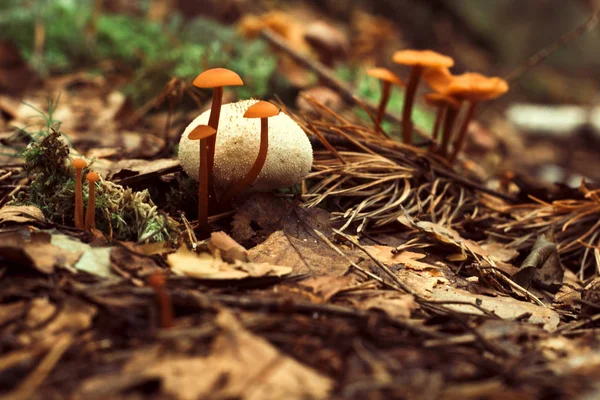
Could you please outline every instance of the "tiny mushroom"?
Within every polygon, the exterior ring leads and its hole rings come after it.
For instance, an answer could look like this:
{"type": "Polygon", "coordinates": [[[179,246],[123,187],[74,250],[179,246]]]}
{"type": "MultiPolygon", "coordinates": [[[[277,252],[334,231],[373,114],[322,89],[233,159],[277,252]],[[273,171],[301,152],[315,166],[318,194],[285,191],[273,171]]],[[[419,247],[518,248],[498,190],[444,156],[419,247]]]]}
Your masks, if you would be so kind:
{"type": "Polygon", "coordinates": [[[80,158],[74,159],[72,164],[76,171],[75,186],[75,209],[74,213],[75,225],[78,229],[85,229],[83,210],[84,210],[83,203],[82,175],[83,169],[87,167],[87,162],[80,158]]]}
{"type": "Polygon", "coordinates": [[[165,275],[159,272],[154,272],[147,279],[147,284],[153,288],[157,299],[157,303],[159,308],[160,322],[159,324],[160,328],[170,328],[174,326],[173,317],[173,308],[171,299],[168,293],[165,289],[165,285],[166,279],[165,275]]]}
{"type": "Polygon", "coordinates": [[[404,50],[395,52],[392,59],[396,63],[411,66],[411,72],[408,80],[405,94],[402,118],[402,131],[404,143],[408,144],[412,144],[412,134],[413,130],[412,115],[412,109],[417,88],[423,71],[427,68],[448,68],[454,65],[453,59],[433,51],[427,50],[404,50]]]}
{"type": "Polygon", "coordinates": [[[97,173],[92,171],[86,175],[86,179],[88,182],[88,187],[89,191],[88,198],[88,203],[85,221],[85,229],[88,230],[95,228],[95,207],[96,203],[95,198],[95,184],[99,181],[100,177],[97,173]]]}
{"type": "Polygon", "coordinates": [[[445,94],[464,100],[468,102],[468,106],[466,114],[455,141],[453,151],[450,157],[450,161],[455,161],[464,143],[469,124],[474,116],[476,105],[481,101],[494,99],[506,93],[509,89],[508,83],[504,80],[498,77],[489,77],[476,73],[466,73],[454,77],[445,91],[445,94]]]}
{"type": "MultiPolygon", "coordinates": [[[[228,86],[243,86],[244,82],[236,72],[223,68],[215,68],[204,71],[193,80],[193,85],[200,88],[213,88],[213,95],[209,121],[207,124],[217,131],[221,112],[223,92],[223,87],[228,86]]],[[[214,167],[214,160],[216,137],[214,134],[207,141],[209,180],[209,196],[214,199],[214,189],[212,176],[214,167]]]]}
{"type": "Polygon", "coordinates": [[[189,140],[199,140],[199,170],[198,168],[199,178],[198,205],[198,220],[200,235],[204,238],[208,237],[210,233],[210,228],[208,224],[209,204],[209,181],[210,179],[208,163],[208,150],[207,139],[214,136],[216,134],[216,130],[210,126],[206,125],[197,125],[188,135],[189,140]]]}
{"type": "Polygon", "coordinates": [[[386,107],[390,97],[392,84],[400,86],[405,86],[404,82],[390,70],[386,68],[374,68],[367,70],[367,75],[379,79],[382,85],[382,92],[376,116],[376,122],[377,128],[381,130],[381,125],[385,112],[386,107]]]}
{"type": "Polygon", "coordinates": [[[260,145],[258,154],[254,163],[251,168],[243,178],[232,185],[225,193],[222,201],[225,208],[235,196],[248,188],[257,178],[265,163],[268,149],[268,118],[276,116],[280,113],[280,109],[271,103],[264,101],[259,101],[247,109],[242,118],[260,118],[261,122],[260,137],[260,145]]]}
{"type": "MultiPolygon", "coordinates": [[[[436,113],[436,117],[432,133],[432,137],[434,140],[438,140],[438,136],[442,120],[447,112],[447,108],[452,108],[456,113],[459,109],[461,104],[460,101],[450,96],[440,93],[429,93],[425,95],[425,99],[428,104],[435,107],[437,111],[436,113]]],[[[440,153],[445,154],[449,140],[450,132],[444,129],[440,147],[440,153]]]]}

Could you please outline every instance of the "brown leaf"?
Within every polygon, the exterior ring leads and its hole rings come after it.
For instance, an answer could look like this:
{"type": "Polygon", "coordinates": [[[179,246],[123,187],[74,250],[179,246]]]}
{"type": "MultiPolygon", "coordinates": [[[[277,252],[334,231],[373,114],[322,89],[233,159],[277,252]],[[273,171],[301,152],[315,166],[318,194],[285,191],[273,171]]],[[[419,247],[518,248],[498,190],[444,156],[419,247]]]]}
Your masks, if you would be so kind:
{"type": "Polygon", "coordinates": [[[160,171],[169,169],[169,170],[179,166],[179,161],[176,159],[163,159],[148,161],[149,160],[125,159],[111,164],[108,171],[105,174],[106,178],[112,180],[120,180],[133,177],[139,175],[151,174],[160,171]]]}
{"type": "Polygon", "coordinates": [[[211,235],[208,247],[212,254],[218,251],[223,260],[230,263],[237,261],[248,262],[248,251],[228,235],[224,232],[220,231],[211,233],[211,235]]]}
{"type": "Polygon", "coordinates": [[[358,299],[351,298],[353,302],[359,309],[376,309],[384,311],[389,316],[393,318],[407,319],[410,318],[412,312],[419,307],[415,300],[413,295],[409,294],[404,294],[388,291],[371,291],[367,296],[361,295],[362,298],[358,299]]]}
{"type": "MultiPolygon", "coordinates": [[[[277,231],[270,235],[265,241],[251,249],[249,252],[250,259],[256,262],[264,262],[291,267],[296,274],[327,275],[340,275],[344,273],[349,266],[346,261],[327,246],[320,240],[309,236],[305,238],[297,238],[286,234],[282,231],[277,231]]],[[[347,255],[356,262],[359,260],[359,256],[353,251],[347,251],[347,255]]]]}
{"type": "Polygon", "coordinates": [[[41,210],[34,206],[30,205],[28,206],[5,206],[0,209],[0,224],[8,222],[22,223],[33,222],[46,222],[45,218],[41,210]]]}
{"type": "Polygon", "coordinates": [[[144,376],[161,378],[163,391],[177,399],[188,400],[204,398],[237,398],[243,400],[296,399],[326,399],[333,386],[333,382],[312,369],[281,353],[267,341],[246,330],[231,313],[224,311],[217,316],[217,324],[225,331],[214,340],[211,353],[208,357],[185,357],[167,358],[151,364],[145,364],[144,376]]]}
{"type": "Polygon", "coordinates": [[[167,255],[167,261],[174,272],[190,277],[198,279],[215,280],[234,280],[250,278],[279,277],[288,274],[292,272],[292,268],[265,263],[248,263],[237,261],[233,264],[229,264],[207,253],[197,254],[188,250],[184,245],[176,253],[167,255]]]}
{"type": "Polygon", "coordinates": [[[14,264],[28,266],[32,266],[40,272],[47,274],[53,273],[59,267],[72,268],[82,255],[82,252],[73,252],[65,250],[55,246],[50,243],[51,238],[50,234],[40,232],[38,233],[33,233],[27,238],[20,232],[13,232],[5,234],[0,234],[0,258],[9,262],[9,265],[14,264]]]}
{"type": "Polygon", "coordinates": [[[140,286],[143,284],[142,278],[154,272],[158,272],[163,270],[161,269],[153,258],[135,253],[124,247],[118,246],[111,249],[110,256],[111,266],[113,271],[127,279],[139,278],[133,281],[134,283],[140,286]]]}
{"type": "Polygon", "coordinates": [[[523,287],[528,288],[532,282],[537,286],[541,288],[555,293],[559,290],[562,283],[564,272],[560,262],[556,244],[551,241],[544,235],[539,235],[530,253],[523,262],[518,272],[512,276],[512,279],[523,287]]]}
{"type": "Polygon", "coordinates": [[[407,268],[419,271],[430,270],[438,270],[440,267],[425,262],[417,261],[426,257],[425,254],[408,251],[404,251],[396,254],[393,253],[394,248],[392,247],[380,245],[375,245],[371,246],[364,246],[366,250],[374,256],[381,262],[389,266],[396,264],[400,264],[407,268]]]}
{"type": "Polygon", "coordinates": [[[405,215],[398,218],[398,221],[404,225],[409,227],[426,233],[432,236],[437,240],[443,243],[449,244],[454,246],[460,248],[463,254],[472,255],[476,257],[481,257],[492,264],[494,262],[489,259],[489,253],[478,244],[471,240],[462,238],[458,232],[451,228],[427,221],[415,221],[407,215],[405,215]]]}
{"type": "Polygon", "coordinates": [[[300,285],[311,289],[313,293],[322,296],[324,302],[327,302],[337,294],[351,286],[356,281],[355,277],[347,276],[320,276],[303,280],[300,285]]]}
{"type": "Polygon", "coordinates": [[[30,309],[24,321],[26,329],[24,333],[18,337],[25,344],[32,343],[38,340],[56,336],[66,333],[76,334],[89,328],[97,311],[96,307],[88,303],[85,303],[75,298],[70,298],[61,304],[60,309],[57,305],[46,298],[37,298],[32,301],[30,309]]]}

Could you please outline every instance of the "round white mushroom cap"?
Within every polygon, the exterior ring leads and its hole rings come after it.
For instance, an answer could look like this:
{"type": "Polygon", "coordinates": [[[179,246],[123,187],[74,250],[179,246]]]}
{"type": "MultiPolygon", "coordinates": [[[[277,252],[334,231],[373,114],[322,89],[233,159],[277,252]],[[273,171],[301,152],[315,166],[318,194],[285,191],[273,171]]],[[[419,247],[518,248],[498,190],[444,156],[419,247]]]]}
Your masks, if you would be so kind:
{"type": "MultiPolygon", "coordinates": [[[[252,99],[222,105],[219,124],[216,137],[215,164],[213,174],[215,187],[224,189],[245,176],[252,166],[258,155],[260,144],[260,118],[243,118],[245,111],[259,100],[252,99]]],[[[283,113],[268,119],[268,149],[266,161],[260,173],[250,189],[256,191],[266,191],[291,186],[299,182],[311,169],[313,157],[311,144],[302,128],[287,115],[283,113]]],[[[199,140],[188,140],[188,135],[197,125],[208,124],[210,113],[209,109],[193,120],[186,128],[182,135],[179,145],[179,158],[184,171],[193,179],[198,180],[199,170],[199,140]]]]}

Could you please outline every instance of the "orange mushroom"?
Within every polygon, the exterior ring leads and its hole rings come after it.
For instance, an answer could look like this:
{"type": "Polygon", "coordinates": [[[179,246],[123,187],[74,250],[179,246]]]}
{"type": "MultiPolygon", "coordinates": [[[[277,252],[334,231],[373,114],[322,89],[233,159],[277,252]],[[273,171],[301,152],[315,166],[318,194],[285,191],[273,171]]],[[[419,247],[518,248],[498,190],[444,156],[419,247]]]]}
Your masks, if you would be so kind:
{"type": "MultiPolygon", "coordinates": [[[[208,125],[218,131],[219,120],[223,94],[223,87],[228,86],[243,86],[244,83],[238,74],[230,70],[223,68],[215,68],[204,71],[193,80],[193,85],[200,88],[213,88],[213,95],[210,115],[208,125]]],[[[214,156],[215,152],[216,136],[212,135],[207,141],[207,145],[209,180],[209,195],[212,199],[216,199],[212,177],[214,166],[214,156]]]]}
{"type": "Polygon", "coordinates": [[[385,112],[386,107],[390,97],[392,84],[404,87],[405,85],[403,81],[391,71],[386,68],[374,68],[367,70],[366,75],[379,79],[382,85],[382,92],[376,116],[376,124],[378,129],[381,130],[381,125],[385,112]]]}
{"type": "Polygon", "coordinates": [[[278,115],[280,113],[280,109],[271,103],[264,101],[259,101],[247,109],[243,117],[246,118],[261,118],[260,144],[258,156],[248,173],[239,181],[235,182],[225,193],[222,200],[223,206],[227,206],[235,196],[248,188],[255,181],[263,167],[266,160],[268,149],[268,118],[278,115]]]}
{"type": "Polygon", "coordinates": [[[476,73],[465,73],[454,77],[444,92],[451,96],[468,101],[468,106],[466,114],[455,141],[453,151],[450,157],[450,161],[456,160],[458,154],[463,147],[467,132],[468,126],[474,115],[476,106],[481,101],[494,99],[506,93],[509,89],[508,83],[503,79],[496,77],[489,77],[476,73]]]}
{"type": "Polygon", "coordinates": [[[86,175],[86,179],[88,183],[89,190],[87,211],[85,221],[85,229],[88,230],[95,228],[95,184],[99,181],[100,177],[97,173],[92,171],[86,175]]]}
{"type": "Polygon", "coordinates": [[[442,68],[427,68],[423,71],[422,76],[423,79],[432,90],[439,93],[444,93],[454,76],[451,73],[448,68],[444,67],[442,68]]]}
{"type": "Polygon", "coordinates": [[[208,224],[209,204],[209,185],[210,177],[208,161],[208,139],[215,136],[216,131],[213,127],[206,125],[199,125],[188,134],[188,138],[191,140],[199,140],[199,156],[200,160],[199,167],[199,180],[198,203],[198,219],[200,234],[204,239],[210,235],[210,228],[208,224]]]}
{"type": "Polygon", "coordinates": [[[427,50],[405,50],[394,53],[393,60],[396,63],[411,66],[411,72],[407,82],[402,117],[402,129],[403,139],[406,144],[412,144],[412,134],[413,130],[412,111],[416,91],[422,74],[425,68],[448,68],[454,65],[453,59],[433,51],[427,50]]]}
{"type": "Polygon", "coordinates": [[[85,228],[83,212],[83,200],[82,177],[82,173],[83,169],[87,167],[87,162],[80,158],[74,159],[72,164],[76,171],[75,186],[75,208],[74,212],[75,226],[79,229],[83,229],[85,228]]]}
{"type": "MultiPolygon", "coordinates": [[[[432,139],[438,140],[438,136],[442,119],[443,119],[449,107],[457,111],[460,107],[461,103],[456,99],[450,96],[440,93],[430,93],[425,95],[425,99],[428,104],[436,108],[436,117],[432,133],[432,139]]],[[[441,152],[445,154],[445,149],[450,139],[444,135],[442,138],[442,144],[440,147],[441,152]]]]}

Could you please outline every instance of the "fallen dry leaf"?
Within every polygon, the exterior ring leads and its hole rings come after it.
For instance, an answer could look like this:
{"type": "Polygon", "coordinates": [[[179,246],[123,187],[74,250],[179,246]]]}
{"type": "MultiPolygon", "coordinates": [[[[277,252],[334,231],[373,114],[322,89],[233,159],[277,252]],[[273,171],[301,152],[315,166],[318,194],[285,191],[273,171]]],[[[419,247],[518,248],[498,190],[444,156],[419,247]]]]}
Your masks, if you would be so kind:
{"type": "MultiPolygon", "coordinates": [[[[282,231],[276,231],[268,237],[265,241],[249,250],[250,259],[256,262],[264,262],[291,267],[298,274],[308,274],[316,276],[325,275],[340,275],[344,273],[349,266],[346,261],[327,246],[320,240],[310,236],[302,239],[287,235],[282,231]]],[[[356,262],[359,258],[354,251],[347,251],[347,255],[356,262]]]]}
{"type": "Polygon", "coordinates": [[[65,250],[51,244],[51,235],[44,232],[31,233],[27,239],[26,232],[11,232],[6,234],[0,234],[0,259],[13,268],[17,265],[24,266],[32,266],[40,272],[47,274],[53,273],[56,268],[73,268],[83,253],[65,250]]]}
{"type": "Polygon", "coordinates": [[[279,277],[283,276],[292,272],[292,268],[265,263],[247,263],[239,261],[230,264],[207,253],[197,254],[188,250],[184,245],[178,251],[167,256],[167,261],[175,273],[198,279],[215,280],[234,280],[252,278],[279,277]]]}
{"type": "Polygon", "coordinates": [[[227,234],[222,231],[210,233],[211,235],[208,247],[212,254],[216,254],[217,250],[220,256],[224,261],[232,263],[236,261],[248,262],[248,251],[227,234]]]}
{"type": "Polygon", "coordinates": [[[231,313],[224,311],[217,316],[217,324],[226,331],[215,340],[211,354],[207,357],[168,359],[153,365],[144,374],[160,377],[163,382],[164,391],[182,400],[204,398],[237,398],[245,400],[294,399],[325,399],[333,386],[333,382],[312,369],[281,353],[267,341],[247,331],[235,318],[231,313]]]}
{"type": "Polygon", "coordinates": [[[392,252],[395,248],[381,245],[374,245],[372,246],[363,246],[370,253],[379,261],[389,266],[395,264],[399,264],[407,268],[419,271],[428,270],[436,270],[440,267],[431,264],[419,261],[420,260],[426,258],[426,254],[408,251],[404,251],[395,254],[392,252]]]}
{"type": "Polygon", "coordinates": [[[28,312],[24,322],[27,330],[19,336],[19,340],[24,344],[30,344],[38,340],[45,339],[66,333],[75,334],[84,331],[90,327],[93,319],[97,312],[97,308],[89,303],[85,303],[75,298],[70,298],[59,306],[46,298],[36,298],[31,303],[31,307],[28,312]]]}
{"type": "Polygon", "coordinates": [[[563,280],[564,270],[561,265],[556,244],[548,239],[545,235],[539,235],[532,248],[530,253],[521,265],[519,271],[511,277],[512,279],[524,288],[528,288],[532,283],[541,288],[549,291],[555,293],[560,289],[563,280]]]}
{"type": "Polygon", "coordinates": [[[355,277],[348,275],[343,276],[320,276],[303,280],[300,285],[311,289],[313,293],[322,297],[324,302],[327,302],[337,294],[352,286],[356,281],[355,277]]]}
{"type": "Polygon", "coordinates": [[[5,206],[0,209],[0,224],[8,222],[22,223],[35,222],[45,222],[46,220],[41,210],[37,207],[30,205],[26,206],[5,206]]]}
{"type": "Polygon", "coordinates": [[[370,291],[366,294],[362,293],[357,299],[354,295],[351,300],[357,308],[366,310],[371,309],[376,309],[384,311],[389,316],[393,318],[407,319],[410,318],[412,312],[419,307],[415,300],[414,296],[410,294],[404,294],[396,292],[386,291],[370,291]]]}
{"type": "Polygon", "coordinates": [[[222,331],[214,341],[208,356],[171,354],[161,355],[157,348],[145,348],[135,353],[118,375],[94,377],[84,382],[80,388],[79,398],[83,399],[92,397],[101,393],[104,398],[116,398],[118,393],[126,391],[149,380],[160,380],[163,396],[179,400],[214,399],[265,400],[326,399],[333,388],[333,381],[329,378],[285,355],[267,341],[244,328],[231,312],[223,310],[219,313],[215,322],[222,331]],[[110,389],[107,393],[107,380],[111,382],[110,389]]]}

